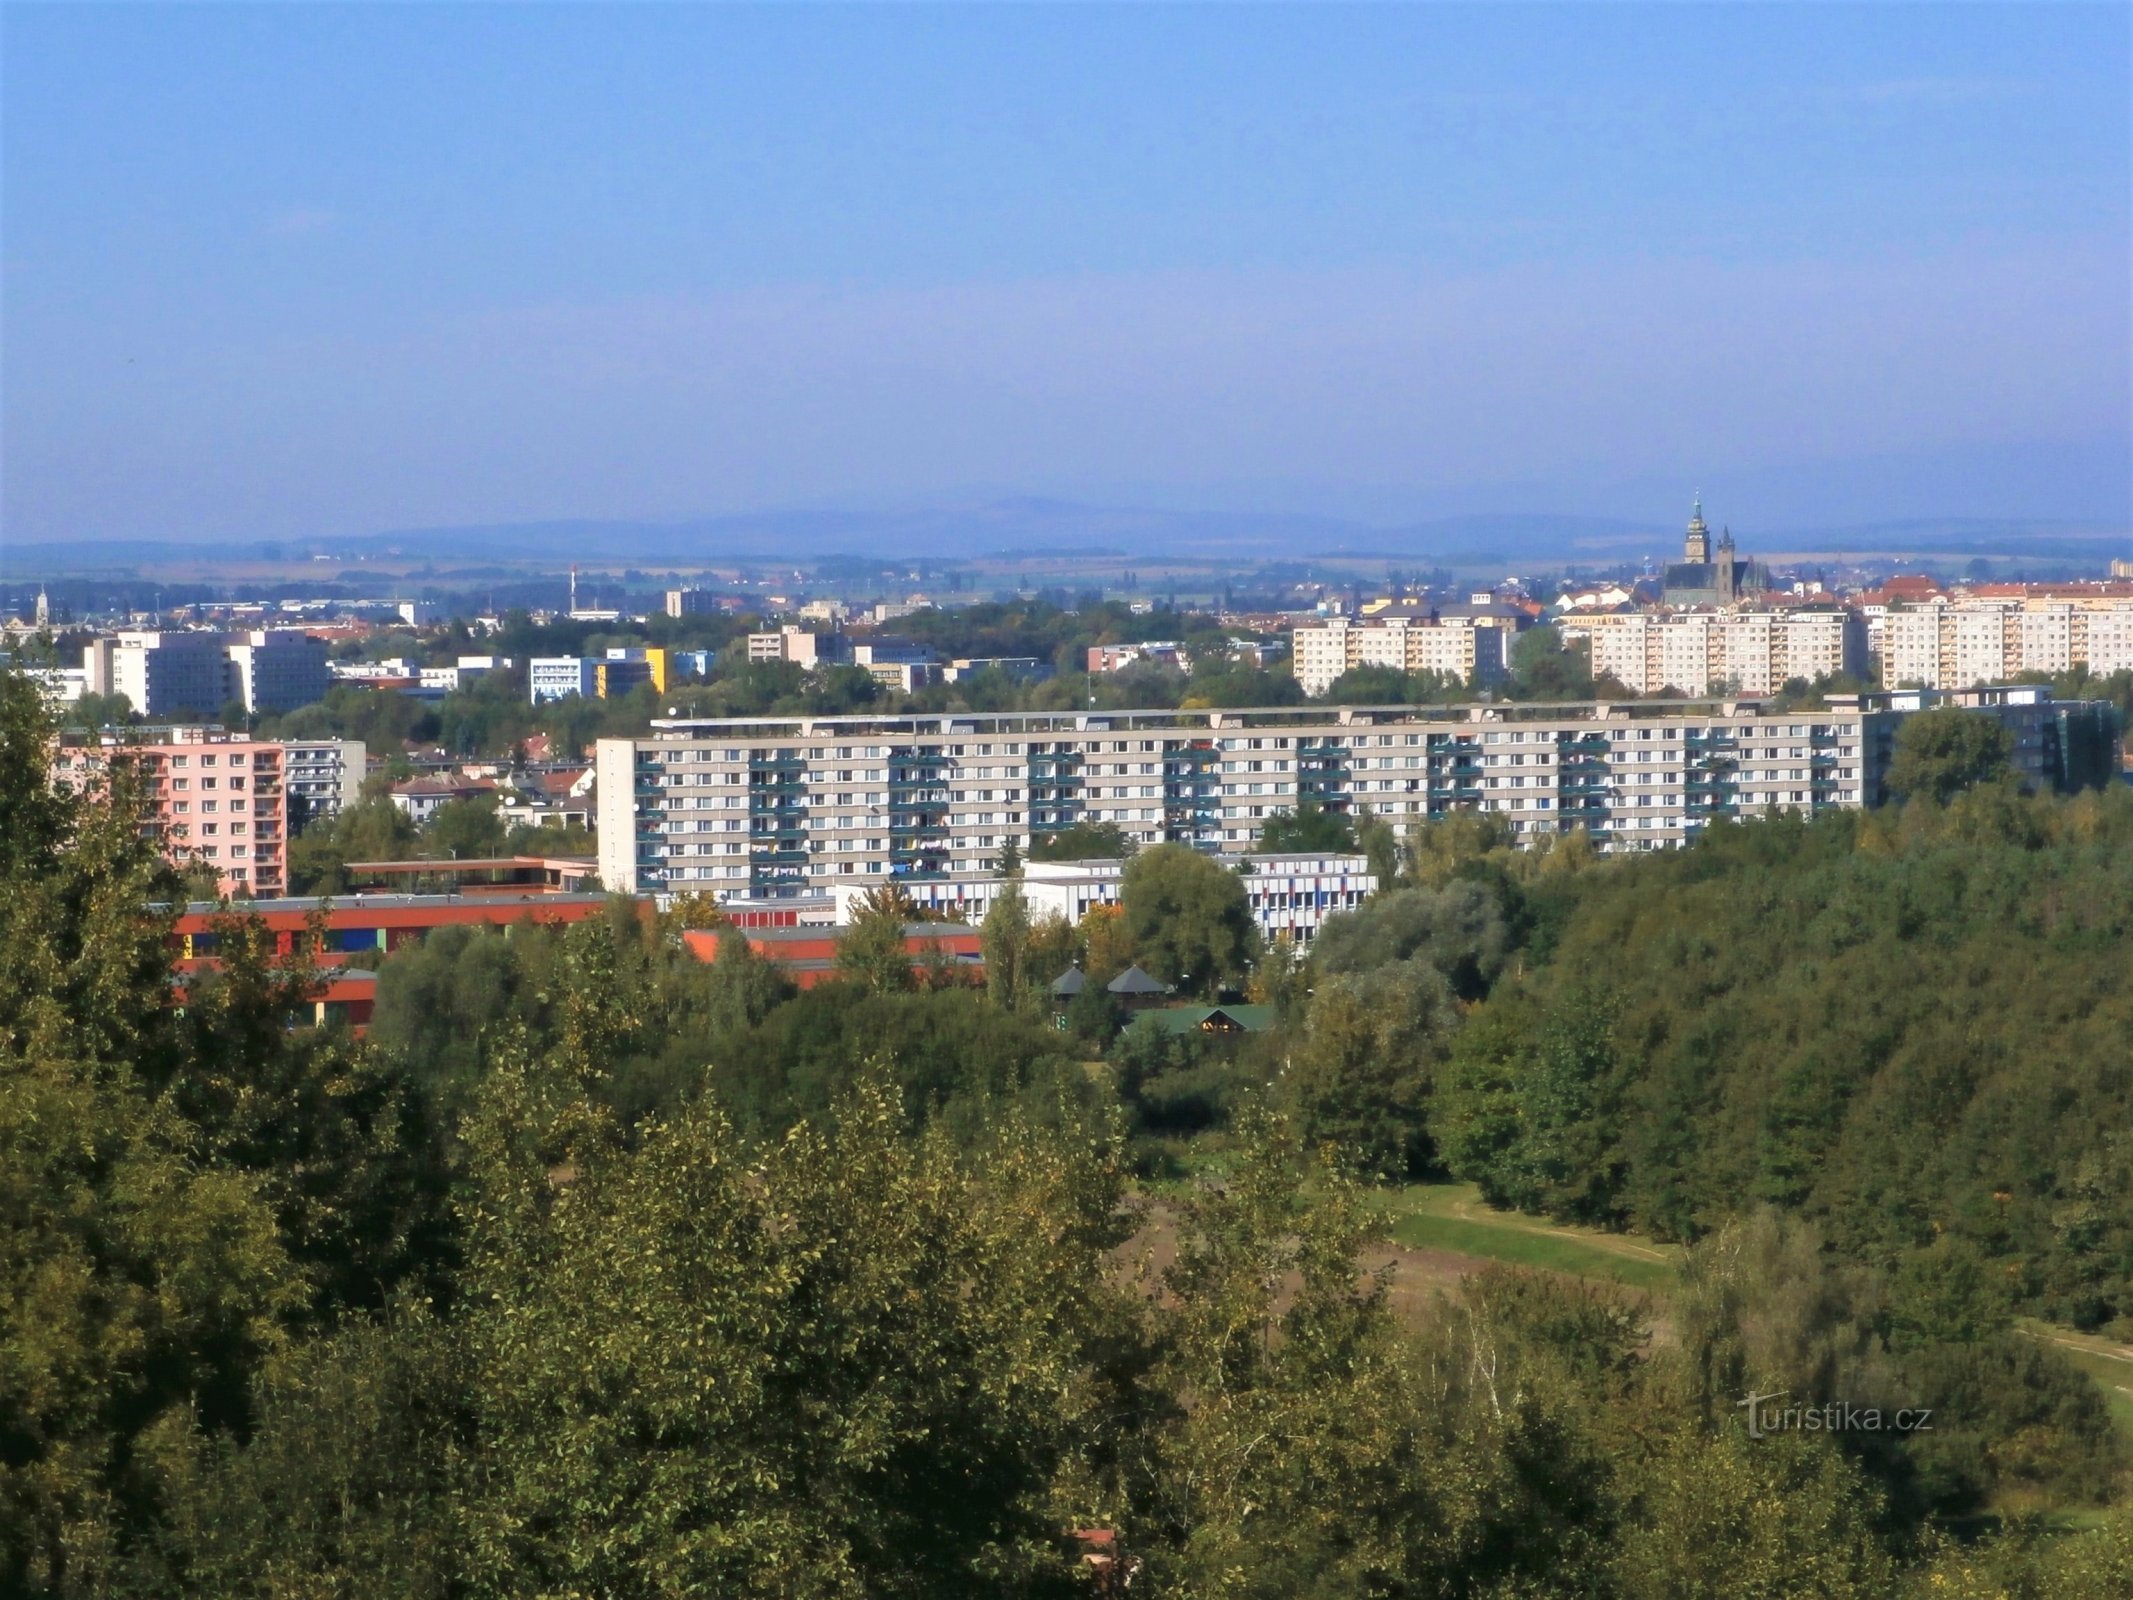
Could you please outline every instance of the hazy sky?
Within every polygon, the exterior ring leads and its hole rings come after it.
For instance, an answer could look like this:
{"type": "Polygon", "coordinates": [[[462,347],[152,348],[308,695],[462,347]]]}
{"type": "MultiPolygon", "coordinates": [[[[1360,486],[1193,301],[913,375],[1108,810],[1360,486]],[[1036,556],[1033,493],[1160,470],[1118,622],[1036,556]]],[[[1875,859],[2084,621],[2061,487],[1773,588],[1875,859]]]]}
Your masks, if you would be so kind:
{"type": "Polygon", "coordinates": [[[2129,407],[2129,11],[2122,6],[1026,7],[40,6],[3,7],[4,537],[269,537],[534,518],[669,516],[1006,492],[1403,517],[1467,510],[1603,512],[1675,520],[1698,484],[1737,528],[1954,514],[2127,518],[2129,407]]]}

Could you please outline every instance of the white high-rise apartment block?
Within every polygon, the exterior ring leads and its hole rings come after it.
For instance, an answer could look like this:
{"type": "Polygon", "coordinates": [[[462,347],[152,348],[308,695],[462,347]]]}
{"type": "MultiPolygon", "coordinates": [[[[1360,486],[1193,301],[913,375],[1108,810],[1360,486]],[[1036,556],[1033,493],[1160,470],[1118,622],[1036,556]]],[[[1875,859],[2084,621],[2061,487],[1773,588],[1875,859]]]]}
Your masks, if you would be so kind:
{"type": "Polygon", "coordinates": [[[128,630],[88,643],[83,660],[85,682],[90,693],[125,695],[135,712],[149,718],[216,715],[233,698],[255,713],[288,711],[321,699],[332,684],[325,641],[295,629],[270,629],[229,636],[214,631],[128,630]]]}
{"type": "Polygon", "coordinates": [[[135,712],[148,718],[166,718],[188,713],[206,718],[219,712],[233,693],[226,637],[219,633],[166,630],[124,630],[114,636],[93,640],[85,647],[83,665],[88,693],[124,695],[135,712]]]}
{"type": "Polygon", "coordinates": [[[2085,614],[2085,663],[2092,674],[2104,677],[2121,670],[2133,670],[2133,603],[2112,608],[2091,610],[2085,614]]]}
{"type": "Polygon", "coordinates": [[[1867,633],[1858,616],[1847,611],[1821,609],[1637,612],[1564,619],[1564,638],[1589,640],[1591,669],[1596,678],[1607,676],[1637,694],[1773,694],[1793,679],[1815,680],[1841,672],[1864,678],[1868,665],[1867,633]]]}
{"type": "Polygon", "coordinates": [[[322,700],[332,683],[325,640],[296,630],[275,629],[246,632],[228,646],[233,694],[253,714],[286,712],[322,700]]]}
{"type": "MultiPolygon", "coordinates": [[[[1583,828],[1604,851],[1661,847],[1691,839],[1712,820],[1778,808],[1810,812],[1875,804],[1897,724],[1934,695],[1838,697],[1830,709],[1775,714],[1750,701],[1561,707],[1326,708],[655,721],[653,737],[597,742],[600,874],[609,889],[646,893],[694,890],[746,898],[824,895],[842,881],[915,883],[985,874],[1010,840],[1026,852],[1032,838],[1085,822],[1114,824],[1142,844],[1178,842],[1216,853],[1248,850],[1267,817],[1310,801],[1351,815],[1366,809],[1404,822],[1466,809],[1500,814],[1522,842],[1583,828]]],[[[1984,713],[2018,723],[2018,760],[2041,779],[2058,779],[2055,714],[2048,690],[2021,688],[1966,697],[1984,713]]]]}
{"type": "Polygon", "coordinates": [[[283,741],[283,765],[290,831],[318,821],[337,817],[344,808],[357,804],[367,768],[367,750],[360,740],[283,741]]]}
{"type": "Polygon", "coordinates": [[[1404,672],[1435,672],[1463,683],[1496,681],[1507,672],[1514,630],[1489,618],[1391,616],[1356,619],[1337,617],[1293,629],[1292,642],[1295,676],[1307,695],[1321,695],[1344,673],[1356,667],[1381,666],[1404,672]]]}
{"type": "Polygon", "coordinates": [[[2133,596],[2103,593],[2068,600],[2048,594],[2026,597],[1999,595],[1930,600],[1906,607],[1890,607],[1869,618],[1870,649],[1881,683],[1891,688],[1911,685],[1949,690],[2005,681],[2026,673],[2059,673],[2083,667],[2098,677],[2133,668],[2133,596]]]}

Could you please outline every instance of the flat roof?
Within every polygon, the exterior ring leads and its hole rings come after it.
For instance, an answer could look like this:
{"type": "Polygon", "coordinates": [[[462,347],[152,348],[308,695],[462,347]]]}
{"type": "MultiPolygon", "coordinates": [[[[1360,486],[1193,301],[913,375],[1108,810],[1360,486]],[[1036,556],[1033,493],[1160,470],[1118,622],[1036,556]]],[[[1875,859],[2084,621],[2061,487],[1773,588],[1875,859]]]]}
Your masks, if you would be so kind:
{"type": "MultiPolygon", "coordinates": [[[[532,892],[514,896],[508,893],[447,894],[369,893],[353,891],[339,896],[306,896],[231,902],[226,909],[233,915],[308,913],[312,911],[363,909],[426,909],[453,906],[495,907],[502,906],[522,907],[530,911],[561,906],[603,904],[611,897],[605,894],[532,892]]],[[[186,915],[212,915],[225,908],[222,901],[189,901],[183,909],[186,915]]],[[[158,903],[153,909],[169,909],[168,903],[158,903]]]]}
{"type": "Polygon", "coordinates": [[[1446,726],[1506,722],[1657,718],[1702,712],[1714,716],[1762,716],[1764,696],[1686,699],[1544,703],[1471,702],[1445,706],[1352,706],[1251,708],[1211,710],[1144,709],[1090,712],[941,714],[898,717],[652,719],[653,738],[618,741],[636,744],[720,737],[818,739],[828,737],[987,737],[1013,734],[1179,732],[1219,735],[1255,729],[1433,724],[1446,726]]]}
{"type": "MultiPolygon", "coordinates": [[[[1851,716],[1896,708],[1891,702],[1904,691],[1870,691],[1844,698],[1852,703],[1780,712],[1767,709],[1774,695],[1718,695],[1554,702],[1471,701],[1439,706],[1391,705],[1334,705],[1182,710],[1159,708],[1051,712],[931,713],[921,715],[651,719],[652,738],[601,739],[600,743],[644,744],[720,737],[818,739],[828,737],[980,738],[1013,734],[1171,732],[1219,735],[1255,729],[1483,724],[1546,721],[1632,721],[1699,715],[1716,718],[1809,715],[1851,716]]],[[[2022,686],[1989,686],[1967,690],[1923,691],[1936,703],[1961,703],[1957,697],[2022,686]]],[[[2035,686],[2048,699],[2049,687],[2035,686]]]]}
{"type": "Polygon", "coordinates": [[[512,856],[477,858],[426,858],[405,860],[346,863],[343,870],[382,873],[417,873],[435,871],[495,870],[520,867],[551,867],[596,869],[596,858],[591,856],[558,856],[519,855],[512,856]]]}

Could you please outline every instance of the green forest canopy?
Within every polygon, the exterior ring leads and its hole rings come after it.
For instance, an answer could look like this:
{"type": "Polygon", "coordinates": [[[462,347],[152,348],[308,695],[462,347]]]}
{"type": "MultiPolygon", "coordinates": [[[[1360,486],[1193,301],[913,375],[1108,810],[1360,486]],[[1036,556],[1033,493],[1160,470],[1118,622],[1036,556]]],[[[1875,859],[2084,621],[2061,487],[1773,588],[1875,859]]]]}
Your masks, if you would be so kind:
{"type": "Polygon", "coordinates": [[[1982,790],[1873,817],[1733,827],[1670,859],[1515,853],[1483,826],[1418,840],[1398,885],[1305,963],[1268,951],[1251,978],[1284,1020],[1238,1053],[1089,1064],[1116,1024],[1053,1028],[1043,989],[1075,930],[1026,928],[1028,988],[793,991],[734,936],[708,966],[629,905],[565,931],[450,933],[386,961],[370,1038],[287,1026],[314,979],[234,915],[222,933],[223,972],[171,989],[168,871],[142,839],[128,770],[81,798],[48,788],[50,732],[34,689],[0,676],[0,1469],[0,1591],[36,1595],[1061,1595],[1088,1591],[1077,1529],[1108,1530],[1144,1594],[1206,1596],[2114,1595],[2133,1587],[2123,1456],[2092,1385],[2010,1322],[2019,1305],[2121,1317],[2124,1186],[2109,1165],[2125,1090],[2082,1031],[2121,1020],[2099,974],[2124,939],[2127,796],[2038,799],[1982,790]],[[1395,1315],[1353,1169],[1469,1169],[1523,1204],[1694,1234],[1681,1292],[1665,1308],[1543,1275],[1489,1271],[1417,1315],[1395,1315]],[[1737,1400],[1749,1390],[1935,1409],[1933,1434],[1748,1432],[1737,1400]],[[1222,1178],[1142,1188],[1135,1125],[1197,1074],[1222,1178]],[[2087,1529],[1958,1520],[2028,1507],[2094,1507],[2087,1529]],[[2048,1075],[2024,1125],[1995,1129],[2026,1071],[2048,1075]],[[2011,1198],[1962,1189],[1957,1168],[1982,1152],[2011,1198]],[[1987,1023],[2021,978],[2027,1041],[1987,1023]],[[1967,1021],[1910,1053],[1936,998],[1967,1021]],[[1916,989],[1988,982],[1976,1001],[1916,989]]]}

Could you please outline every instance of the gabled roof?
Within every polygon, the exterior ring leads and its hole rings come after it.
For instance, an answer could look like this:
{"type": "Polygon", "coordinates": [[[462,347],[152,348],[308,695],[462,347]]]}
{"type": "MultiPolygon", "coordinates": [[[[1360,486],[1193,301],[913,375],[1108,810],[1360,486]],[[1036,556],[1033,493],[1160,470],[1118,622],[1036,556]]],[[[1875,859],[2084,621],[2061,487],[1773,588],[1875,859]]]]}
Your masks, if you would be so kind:
{"type": "Polygon", "coordinates": [[[392,794],[412,797],[476,795],[493,792],[497,785],[485,780],[425,776],[410,779],[393,785],[391,789],[392,794]]]}
{"type": "Polygon", "coordinates": [[[1153,1018],[1156,1026],[1166,1033],[1181,1034],[1196,1031],[1228,1032],[1232,1029],[1248,1032],[1265,1031],[1274,1025],[1274,1007],[1267,1004],[1240,1004],[1211,1007],[1178,1006],[1158,1008],[1140,1013],[1145,1017],[1153,1018]]]}
{"type": "Polygon", "coordinates": [[[1106,986],[1109,993],[1127,995],[1168,993],[1168,987],[1152,977],[1137,965],[1132,965],[1106,986]]]}

